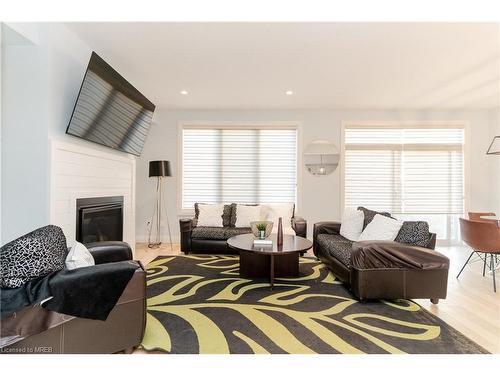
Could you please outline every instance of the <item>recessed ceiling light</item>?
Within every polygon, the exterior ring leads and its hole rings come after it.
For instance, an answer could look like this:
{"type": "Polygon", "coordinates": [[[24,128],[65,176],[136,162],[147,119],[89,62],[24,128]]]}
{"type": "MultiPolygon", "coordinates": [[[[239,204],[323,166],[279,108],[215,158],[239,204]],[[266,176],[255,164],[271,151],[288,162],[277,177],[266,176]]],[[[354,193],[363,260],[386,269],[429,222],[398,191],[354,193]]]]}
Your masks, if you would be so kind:
{"type": "Polygon", "coordinates": [[[183,90],[179,92],[181,93],[179,94],[184,95],[188,95],[188,91],[184,90],[183,90]]]}
{"type": "Polygon", "coordinates": [[[293,91],[289,90],[285,92],[285,94],[291,96],[289,95],[293,95],[293,91]]]}

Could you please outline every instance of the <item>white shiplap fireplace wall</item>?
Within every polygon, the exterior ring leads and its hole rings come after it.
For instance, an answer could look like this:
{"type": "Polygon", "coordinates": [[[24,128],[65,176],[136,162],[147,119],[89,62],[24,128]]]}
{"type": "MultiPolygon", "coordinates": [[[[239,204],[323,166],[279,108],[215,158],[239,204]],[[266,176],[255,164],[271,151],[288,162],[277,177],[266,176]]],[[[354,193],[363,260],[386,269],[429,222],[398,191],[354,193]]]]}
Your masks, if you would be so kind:
{"type": "Polygon", "coordinates": [[[76,221],[76,199],[81,198],[116,196],[124,196],[123,223],[123,240],[135,248],[135,174],[136,162],[134,157],[126,154],[120,155],[111,150],[107,152],[88,147],[52,140],[50,150],[51,150],[50,161],[51,165],[50,180],[50,222],[61,227],[66,235],[69,246],[75,241],[76,221]]]}

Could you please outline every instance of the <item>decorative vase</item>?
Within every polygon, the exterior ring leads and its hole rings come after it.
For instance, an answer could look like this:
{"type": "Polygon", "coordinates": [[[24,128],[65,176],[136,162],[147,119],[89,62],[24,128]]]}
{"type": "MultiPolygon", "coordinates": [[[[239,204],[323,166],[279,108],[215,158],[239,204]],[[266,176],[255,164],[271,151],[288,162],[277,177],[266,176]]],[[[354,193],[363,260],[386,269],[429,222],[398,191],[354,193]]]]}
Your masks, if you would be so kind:
{"type": "Polygon", "coordinates": [[[283,244],[283,232],[282,223],[282,219],[280,216],[278,222],[277,239],[277,244],[278,246],[282,246],[283,244]]]}

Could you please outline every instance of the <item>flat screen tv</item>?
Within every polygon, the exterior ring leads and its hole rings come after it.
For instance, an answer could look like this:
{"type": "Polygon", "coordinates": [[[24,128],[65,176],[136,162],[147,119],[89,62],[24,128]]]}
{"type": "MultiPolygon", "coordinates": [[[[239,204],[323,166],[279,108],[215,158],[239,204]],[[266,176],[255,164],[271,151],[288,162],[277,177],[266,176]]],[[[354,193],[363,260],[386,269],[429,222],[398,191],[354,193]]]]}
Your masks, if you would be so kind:
{"type": "Polygon", "coordinates": [[[141,154],[149,129],[156,106],[144,96],[99,56],[94,51],[92,53],[66,133],[102,145],[138,156],[141,154]]]}

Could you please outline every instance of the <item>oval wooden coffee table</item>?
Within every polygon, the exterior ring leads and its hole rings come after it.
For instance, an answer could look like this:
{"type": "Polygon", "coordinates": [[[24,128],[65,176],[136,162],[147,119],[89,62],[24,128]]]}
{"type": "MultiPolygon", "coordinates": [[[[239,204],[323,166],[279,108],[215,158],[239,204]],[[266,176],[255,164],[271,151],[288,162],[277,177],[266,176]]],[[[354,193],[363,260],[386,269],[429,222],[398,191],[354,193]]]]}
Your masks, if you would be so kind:
{"type": "Polygon", "coordinates": [[[254,278],[269,277],[271,286],[273,289],[275,277],[295,277],[299,276],[299,255],[312,247],[312,242],[302,237],[290,235],[283,235],[283,246],[277,246],[277,235],[271,235],[268,239],[273,241],[273,245],[259,245],[255,246],[253,242],[255,238],[253,234],[244,234],[232,237],[227,240],[228,246],[239,251],[240,255],[240,264],[239,271],[241,277],[254,278]]]}

